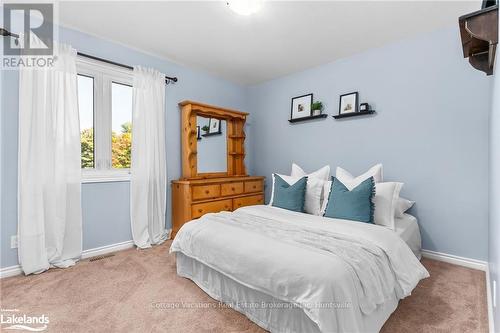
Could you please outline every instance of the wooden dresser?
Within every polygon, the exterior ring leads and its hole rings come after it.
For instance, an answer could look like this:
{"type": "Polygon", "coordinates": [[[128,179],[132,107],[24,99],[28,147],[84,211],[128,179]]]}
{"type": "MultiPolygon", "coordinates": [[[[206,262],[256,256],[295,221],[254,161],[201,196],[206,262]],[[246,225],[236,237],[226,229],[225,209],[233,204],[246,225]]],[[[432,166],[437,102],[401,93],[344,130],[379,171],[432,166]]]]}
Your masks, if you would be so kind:
{"type": "MultiPolygon", "coordinates": [[[[235,110],[187,100],[180,103],[181,111],[182,177],[178,180],[172,181],[172,237],[174,237],[183,224],[189,221],[200,217],[207,213],[213,213],[221,211],[232,211],[244,206],[264,204],[264,177],[247,175],[244,160],[246,155],[245,144],[246,136],[244,130],[248,113],[235,110]],[[213,120],[226,121],[226,126],[223,145],[218,151],[225,150],[225,158],[216,153],[217,163],[226,165],[225,171],[200,172],[199,166],[201,155],[198,150],[205,141],[199,140],[210,140],[210,136],[206,134],[200,137],[200,127],[197,121],[201,117],[210,119],[209,124],[217,124],[213,120]]],[[[219,131],[212,135],[223,135],[219,124],[219,131]]],[[[205,158],[212,156],[204,154],[205,158]]]]}
{"type": "Polygon", "coordinates": [[[172,207],[173,211],[172,226],[172,236],[173,238],[183,224],[193,219],[198,218],[207,213],[223,211],[232,211],[245,206],[264,204],[264,177],[256,177],[247,176],[243,177],[228,177],[207,179],[189,180],[180,180],[172,181],[172,207]]]}

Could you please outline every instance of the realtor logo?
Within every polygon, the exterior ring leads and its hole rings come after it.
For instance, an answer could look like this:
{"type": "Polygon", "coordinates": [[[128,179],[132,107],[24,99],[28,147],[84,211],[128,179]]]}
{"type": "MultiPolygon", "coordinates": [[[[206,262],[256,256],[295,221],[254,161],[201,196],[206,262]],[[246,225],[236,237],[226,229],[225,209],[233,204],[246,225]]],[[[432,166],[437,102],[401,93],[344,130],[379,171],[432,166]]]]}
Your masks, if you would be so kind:
{"type": "Polygon", "coordinates": [[[13,32],[14,22],[16,27],[21,27],[24,38],[3,38],[3,49],[4,55],[10,56],[23,55],[48,56],[53,55],[53,47],[54,29],[53,25],[54,13],[53,3],[9,3],[3,5],[3,19],[6,30],[13,32]],[[37,43],[33,43],[36,39],[37,43]]]}
{"type": "Polygon", "coordinates": [[[42,332],[48,329],[49,321],[50,323],[48,316],[44,314],[40,315],[30,315],[22,314],[19,309],[0,309],[0,330],[17,330],[35,332],[42,332]]]}

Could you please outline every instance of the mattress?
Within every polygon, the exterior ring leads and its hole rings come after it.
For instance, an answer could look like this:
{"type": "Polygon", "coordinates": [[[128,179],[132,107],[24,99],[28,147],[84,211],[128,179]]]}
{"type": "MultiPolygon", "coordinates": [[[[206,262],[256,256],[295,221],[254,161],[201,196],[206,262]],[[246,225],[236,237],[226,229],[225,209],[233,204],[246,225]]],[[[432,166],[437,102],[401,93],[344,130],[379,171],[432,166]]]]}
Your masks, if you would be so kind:
{"type": "Polygon", "coordinates": [[[421,259],[421,236],[417,220],[415,217],[409,214],[404,214],[404,218],[395,218],[395,231],[407,244],[418,259],[421,259]]]}

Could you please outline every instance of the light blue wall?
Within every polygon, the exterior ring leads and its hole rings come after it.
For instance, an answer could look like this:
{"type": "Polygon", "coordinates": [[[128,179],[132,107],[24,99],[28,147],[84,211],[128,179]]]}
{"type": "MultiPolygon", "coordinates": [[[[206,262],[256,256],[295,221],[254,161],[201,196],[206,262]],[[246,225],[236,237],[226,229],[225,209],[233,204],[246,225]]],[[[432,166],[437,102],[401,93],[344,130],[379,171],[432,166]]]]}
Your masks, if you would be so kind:
{"type": "MultiPolygon", "coordinates": [[[[180,119],[177,103],[184,99],[192,99],[251,112],[247,126],[249,158],[247,164],[251,174],[269,176],[273,172],[288,173],[293,160],[309,171],[329,163],[334,169],[338,164],[358,174],[377,162],[383,162],[386,179],[406,182],[402,195],[417,201],[412,213],[419,218],[424,248],[471,258],[486,260],[488,255],[488,122],[490,106],[490,79],[470,66],[462,57],[458,29],[450,28],[368,51],[345,59],[248,88],[242,87],[137,51],[68,29],[61,29],[60,39],[81,51],[127,64],[139,64],[156,68],[163,72],[179,76],[179,84],[167,86],[167,163],[169,180],[180,177],[180,119]],[[327,114],[337,113],[339,94],[359,90],[361,102],[370,102],[378,112],[374,117],[336,121],[331,118],[293,125],[288,124],[291,97],[311,92],[325,104],[327,114]]],[[[17,252],[10,249],[10,236],[16,233],[17,209],[17,117],[18,107],[17,76],[15,72],[5,71],[2,78],[1,149],[1,268],[17,264],[17,252]]],[[[82,185],[82,203],[84,211],[84,248],[88,249],[131,239],[128,213],[129,205],[129,187],[127,182],[115,183],[87,184],[82,185]]],[[[166,226],[170,226],[170,194],[169,190],[166,226]]]]}
{"type": "MultiPolygon", "coordinates": [[[[218,172],[227,172],[227,152],[226,121],[221,121],[220,126],[221,134],[219,135],[208,136],[204,137],[205,132],[201,130],[202,135],[200,140],[197,143],[197,169],[199,173],[218,172]]],[[[197,117],[197,125],[200,126],[200,130],[204,126],[209,126],[209,118],[197,117]]]]}
{"type": "Polygon", "coordinates": [[[379,161],[383,163],[386,181],[401,181],[405,183],[401,194],[417,202],[411,212],[418,217],[425,249],[477,259],[486,260],[488,255],[488,124],[490,105],[490,79],[470,66],[462,56],[458,27],[441,30],[372,50],[322,66],[257,85],[249,89],[249,103],[254,125],[249,135],[252,140],[252,153],[255,158],[252,167],[255,174],[267,176],[267,199],[269,199],[269,180],[272,172],[289,173],[292,161],[298,163],[310,172],[328,163],[332,167],[341,166],[358,175],[379,161]],[[330,116],[326,119],[289,125],[291,97],[313,92],[316,100],[322,100],[329,115],[338,113],[339,94],[359,91],[361,102],[368,102],[378,111],[375,116],[337,121],[330,116]]]}
{"type": "MultiPolygon", "coordinates": [[[[500,76],[500,71],[498,69],[500,58],[497,52],[495,73],[493,77],[492,92],[492,103],[490,119],[490,180],[489,187],[490,193],[489,214],[489,263],[491,287],[492,289],[494,280],[497,284],[497,305],[500,300],[499,281],[500,257],[500,76]]],[[[500,329],[500,304],[493,309],[495,326],[497,333],[500,329]]],[[[493,296],[493,289],[491,291],[493,296]]]]}
{"type": "MultiPolygon", "coordinates": [[[[150,66],[170,75],[179,76],[179,83],[166,86],[167,173],[169,181],[180,177],[181,170],[180,151],[180,113],[177,103],[185,99],[189,99],[246,111],[245,88],[199,71],[193,70],[156,57],[139,52],[126,47],[69,29],[60,29],[59,38],[62,42],[69,43],[79,51],[125,64],[150,66]]],[[[15,71],[3,71],[1,109],[1,185],[1,249],[0,268],[17,264],[17,251],[10,249],[10,236],[17,233],[17,153],[18,77],[15,71]]],[[[89,249],[124,241],[131,240],[129,213],[129,183],[125,182],[111,183],[87,184],[82,185],[83,226],[83,241],[84,249],[89,249]]],[[[169,189],[167,203],[167,228],[171,227],[171,198],[169,189]]]]}

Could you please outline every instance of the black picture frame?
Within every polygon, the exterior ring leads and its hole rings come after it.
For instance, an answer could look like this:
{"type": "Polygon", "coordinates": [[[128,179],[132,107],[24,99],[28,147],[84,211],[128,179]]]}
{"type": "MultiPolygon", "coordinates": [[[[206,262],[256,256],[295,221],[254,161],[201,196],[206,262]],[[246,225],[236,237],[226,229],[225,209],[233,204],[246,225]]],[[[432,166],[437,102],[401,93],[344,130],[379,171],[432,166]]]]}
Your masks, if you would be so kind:
{"type": "Polygon", "coordinates": [[[353,92],[349,93],[340,95],[339,102],[339,110],[338,115],[343,115],[348,114],[355,113],[359,112],[359,93],[357,92],[353,92]],[[343,111],[342,109],[343,99],[346,98],[351,95],[354,96],[355,101],[353,102],[354,106],[353,111],[345,111],[345,106],[343,111]]]}
{"type": "MultiPolygon", "coordinates": [[[[299,96],[294,97],[291,99],[291,103],[290,120],[305,118],[313,116],[312,115],[312,114],[313,92],[309,94],[307,94],[299,96]],[[295,112],[295,117],[294,114],[294,101],[301,99],[307,100],[307,103],[304,105],[309,107],[309,111],[308,113],[305,109],[303,115],[297,116],[297,113],[303,112],[304,111],[299,111],[295,112]]],[[[301,104],[298,104],[299,109],[301,105],[305,106],[301,104]]]]}

